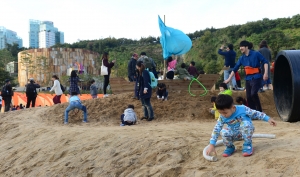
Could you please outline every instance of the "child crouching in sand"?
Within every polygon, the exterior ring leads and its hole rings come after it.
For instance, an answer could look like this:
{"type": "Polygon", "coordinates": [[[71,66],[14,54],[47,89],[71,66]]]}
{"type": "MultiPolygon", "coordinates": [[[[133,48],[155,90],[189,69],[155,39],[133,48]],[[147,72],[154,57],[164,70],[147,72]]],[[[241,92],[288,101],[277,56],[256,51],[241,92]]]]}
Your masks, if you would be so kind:
{"type": "Polygon", "coordinates": [[[215,147],[220,131],[223,141],[223,142],[226,147],[225,151],[223,153],[223,157],[227,157],[232,155],[235,151],[235,147],[233,141],[244,140],[242,152],[243,156],[251,156],[253,153],[252,140],[252,136],[255,128],[254,127],[251,120],[254,118],[268,122],[271,126],[276,126],[276,122],[271,118],[265,114],[261,112],[253,110],[243,105],[237,106],[233,105],[233,99],[231,96],[222,94],[217,97],[216,102],[216,107],[220,114],[220,116],[213,130],[211,138],[209,147],[207,151],[208,156],[213,151],[216,155],[215,147]],[[223,129],[224,124],[227,124],[227,127],[223,129]]]}
{"type": "Polygon", "coordinates": [[[157,99],[159,100],[166,101],[168,97],[168,91],[166,89],[166,85],[164,83],[160,83],[156,86],[158,87],[156,94],[157,94],[157,99]]]}
{"type": "Polygon", "coordinates": [[[121,126],[130,125],[128,126],[136,124],[137,120],[137,117],[135,112],[134,111],[134,106],[132,105],[128,105],[127,110],[126,108],[124,112],[121,116],[121,122],[123,122],[119,125],[121,126]]]}
{"type": "Polygon", "coordinates": [[[215,102],[217,97],[216,96],[212,96],[214,97],[211,97],[211,102],[213,106],[213,108],[211,108],[210,107],[209,112],[214,115],[216,120],[218,119],[220,114],[219,113],[217,109],[216,110],[215,102]]]}
{"type": "Polygon", "coordinates": [[[83,123],[86,123],[87,121],[87,110],[85,106],[83,105],[82,104],[79,97],[77,96],[77,92],[72,92],[70,97],[69,100],[69,106],[66,108],[65,113],[65,117],[64,124],[68,124],[68,114],[71,110],[78,109],[83,111],[83,117],[84,115],[83,123]]]}

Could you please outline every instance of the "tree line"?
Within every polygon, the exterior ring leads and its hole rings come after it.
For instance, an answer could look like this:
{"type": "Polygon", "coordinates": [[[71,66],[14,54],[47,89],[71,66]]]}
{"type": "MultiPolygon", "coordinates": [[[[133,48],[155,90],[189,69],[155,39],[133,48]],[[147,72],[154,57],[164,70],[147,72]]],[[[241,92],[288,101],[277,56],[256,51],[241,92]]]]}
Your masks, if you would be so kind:
{"type": "MultiPolygon", "coordinates": [[[[272,53],[272,58],[275,59],[278,52],[283,49],[300,48],[300,13],[292,17],[284,18],[280,18],[272,20],[267,18],[253,22],[249,22],[242,25],[232,25],[224,28],[216,29],[212,27],[197,31],[193,33],[187,34],[192,40],[193,45],[190,51],[181,58],[184,58],[184,62],[188,63],[195,60],[198,70],[203,70],[207,73],[219,73],[224,63],[224,58],[216,53],[222,44],[228,45],[230,43],[234,44],[234,49],[237,53],[237,58],[242,55],[239,50],[239,43],[243,40],[248,40],[254,44],[254,48],[256,51],[261,40],[265,40],[267,41],[272,53]]],[[[104,52],[109,52],[111,59],[118,59],[112,73],[114,76],[125,77],[127,76],[127,64],[132,54],[135,53],[146,52],[148,56],[154,59],[158,66],[158,69],[163,69],[163,63],[162,50],[159,37],[151,36],[137,40],[122,38],[115,38],[111,37],[94,40],[81,40],[71,44],[57,44],[51,47],[70,48],[80,48],[90,50],[101,54],[104,52]]],[[[7,49],[0,50],[0,65],[2,69],[10,61],[17,61],[17,53],[27,48],[18,49],[17,43],[13,45],[8,45],[7,49]]],[[[4,71],[0,71],[0,83],[3,79],[2,78],[4,71]]],[[[100,63],[102,58],[97,58],[100,63]]]]}

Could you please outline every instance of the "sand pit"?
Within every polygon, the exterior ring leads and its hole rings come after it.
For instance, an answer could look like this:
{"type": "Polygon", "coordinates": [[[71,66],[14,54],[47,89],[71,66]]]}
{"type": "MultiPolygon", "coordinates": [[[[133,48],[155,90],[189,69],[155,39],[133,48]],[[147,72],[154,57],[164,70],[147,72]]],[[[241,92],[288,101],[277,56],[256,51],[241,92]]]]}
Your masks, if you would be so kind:
{"type": "MultiPolygon", "coordinates": [[[[174,92],[170,94],[169,101],[163,102],[156,100],[152,102],[156,118],[153,122],[139,121],[138,125],[129,127],[119,127],[119,117],[126,105],[130,103],[135,105],[138,116],[142,117],[141,105],[139,101],[131,99],[131,94],[114,95],[108,98],[83,101],[88,108],[89,124],[82,123],[82,112],[71,111],[69,125],[63,125],[63,111],[68,104],[57,105],[52,107],[36,108],[0,114],[0,176],[81,176],[85,177],[112,176],[159,176],[163,177],[172,176],[260,176],[300,176],[300,169],[298,164],[300,157],[298,136],[300,132],[298,123],[288,123],[280,121],[274,106],[272,91],[260,94],[264,111],[278,121],[278,127],[270,127],[267,122],[255,121],[256,133],[265,133],[276,134],[277,139],[254,139],[254,155],[246,158],[241,155],[242,142],[236,142],[237,151],[232,157],[226,158],[221,157],[224,147],[217,147],[219,162],[209,162],[202,157],[202,150],[209,142],[210,135],[215,122],[213,116],[208,113],[207,109],[211,106],[209,97],[218,93],[210,93],[204,97],[191,97],[185,93],[174,92]]],[[[235,92],[233,97],[246,94],[243,92],[235,92]]]]}

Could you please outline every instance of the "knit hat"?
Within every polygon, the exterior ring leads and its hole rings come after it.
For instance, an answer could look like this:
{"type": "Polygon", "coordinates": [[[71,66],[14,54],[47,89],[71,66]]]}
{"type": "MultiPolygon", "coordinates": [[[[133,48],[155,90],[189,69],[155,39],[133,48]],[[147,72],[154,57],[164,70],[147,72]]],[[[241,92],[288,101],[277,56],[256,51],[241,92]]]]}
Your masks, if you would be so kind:
{"type": "Polygon", "coordinates": [[[146,52],[141,52],[140,56],[141,55],[146,55],[146,52]]]}

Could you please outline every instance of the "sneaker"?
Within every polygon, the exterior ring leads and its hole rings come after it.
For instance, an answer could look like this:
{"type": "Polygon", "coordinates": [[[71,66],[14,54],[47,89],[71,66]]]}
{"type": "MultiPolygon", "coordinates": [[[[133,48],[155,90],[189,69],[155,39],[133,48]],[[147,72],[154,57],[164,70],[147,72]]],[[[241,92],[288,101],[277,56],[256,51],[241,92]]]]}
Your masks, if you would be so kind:
{"type": "Polygon", "coordinates": [[[149,119],[146,117],[142,117],[141,120],[145,119],[149,119]]]}
{"type": "Polygon", "coordinates": [[[259,89],[259,93],[266,92],[262,89],[263,88],[259,89]]]}
{"type": "Polygon", "coordinates": [[[82,121],[83,123],[87,123],[87,121],[82,121]]]}
{"type": "Polygon", "coordinates": [[[239,88],[238,86],[237,90],[244,91],[246,89],[243,87],[239,88]]]}
{"type": "Polygon", "coordinates": [[[167,101],[167,98],[165,98],[164,101],[167,101]]]}
{"type": "Polygon", "coordinates": [[[108,97],[110,95],[106,94],[102,97],[108,97]]]}
{"type": "Polygon", "coordinates": [[[223,153],[223,157],[228,157],[232,155],[235,151],[235,146],[233,145],[234,146],[230,146],[226,147],[226,148],[223,153]]]}
{"type": "Polygon", "coordinates": [[[254,153],[253,152],[252,144],[243,144],[243,148],[242,152],[244,157],[250,156],[254,153]]]}
{"type": "Polygon", "coordinates": [[[68,124],[68,122],[64,122],[64,124],[68,124]]]}
{"type": "Polygon", "coordinates": [[[125,126],[125,124],[120,124],[120,126],[125,126]]]}
{"type": "Polygon", "coordinates": [[[268,87],[263,87],[264,92],[266,90],[268,90],[268,87]]]}
{"type": "Polygon", "coordinates": [[[151,121],[155,118],[148,118],[147,121],[151,121]]]}

